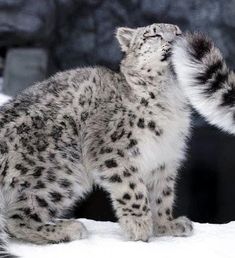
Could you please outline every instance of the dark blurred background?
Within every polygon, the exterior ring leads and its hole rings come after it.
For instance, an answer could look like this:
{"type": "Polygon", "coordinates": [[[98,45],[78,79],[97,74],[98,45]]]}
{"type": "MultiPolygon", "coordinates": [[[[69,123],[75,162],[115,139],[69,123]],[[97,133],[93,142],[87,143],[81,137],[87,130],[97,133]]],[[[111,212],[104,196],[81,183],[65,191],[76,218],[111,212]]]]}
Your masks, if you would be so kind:
{"type": "MultiPolygon", "coordinates": [[[[184,31],[202,31],[210,36],[223,53],[230,67],[235,68],[235,0],[97,0],[0,0],[0,89],[3,93],[13,96],[32,84],[45,78],[58,71],[79,67],[101,65],[117,70],[121,57],[121,53],[114,35],[116,28],[120,26],[138,27],[158,22],[177,24],[184,31]]],[[[228,135],[209,125],[195,113],[193,135],[189,145],[188,158],[180,172],[177,188],[177,199],[175,207],[175,215],[183,214],[198,222],[222,223],[235,220],[235,137],[228,135]]],[[[101,189],[95,189],[86,201],[78,204],[74,211],[75,216],[103,220],[115,220],[108,196],[101,189]]]]}

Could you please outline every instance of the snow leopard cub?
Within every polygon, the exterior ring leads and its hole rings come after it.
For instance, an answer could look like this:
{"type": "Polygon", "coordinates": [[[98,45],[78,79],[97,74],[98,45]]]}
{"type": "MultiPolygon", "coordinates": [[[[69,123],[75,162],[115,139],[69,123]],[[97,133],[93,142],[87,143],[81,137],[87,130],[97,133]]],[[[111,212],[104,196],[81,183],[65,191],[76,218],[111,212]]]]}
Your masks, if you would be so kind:
{"type": "Polygon", "coordinates": [[[172,43],[181,32],[177,26],[166,24],[155,24],[135,29],[121,28],[117,29],[117,38],[125,55],[120,67],[120,72],[116,73],[105,68],[92,68],[78,69],[59,73],[49,79],[30,88],[0,109],[0,141],[1,219],[1,242],[5,242],[4,229],[13,237],[39,244],[54,243],[87,237],[86,228],[78,220],[64,220],[63,216],[74,204],[77,200],[83,198],[92,188],[93,184],[99,185],[109,192],[119,222],[129,239],[146,241],[153,235],[163,235],[186,236],[192,234],[192,224],[186,217],[172,218],[172,207],[174,199],[174,187],[178,169],[185,155],[186,140],[189,134],[190,122],[190,109],[175,80],[169,62],[169,53],[172,43]]]}

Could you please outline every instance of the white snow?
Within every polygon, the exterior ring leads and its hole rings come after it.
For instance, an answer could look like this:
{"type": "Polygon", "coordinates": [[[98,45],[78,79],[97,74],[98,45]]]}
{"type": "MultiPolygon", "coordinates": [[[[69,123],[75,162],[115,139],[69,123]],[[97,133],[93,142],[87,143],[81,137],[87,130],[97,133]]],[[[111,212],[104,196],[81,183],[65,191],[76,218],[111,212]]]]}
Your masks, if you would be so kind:
{"type": "Polygon", "coordinates": [[[235,258],[235,246],[234,242],[235,238],[235,222],[220,225],[216,224],[206,224],[194,223],[195,231],[193,236],[185,238],[186,237],[165,237],[153,238],[147,243],[139,241],[137,242],[127,241],[124,237],[118,223],[108,222],[101,222],[84,219],[80,219],[85,225],[89,232],[89,238],[87,239],[74,241],[69,243],[64,243],[53,245],[39,246],[27,243],[10,243],[10,249],[14,254],[18,254],[23,258],[46,258],[48,257],[55,258],[124,258],[128,257],[141,258],[153,257],[166,258],[205,258],[235,258]]]}
{"type": "Polygon", "coordinates": [[[4,104],[5,103],[12,98],[10,98],[10,97],[1,93],[0,94],[0,105],[4,104]]]}
{"type": "MultiPolygon", "coordinates": [[[[235,222],[231,222],[227,224],[222,224],[218,225],[214,224],[206,224],[194,223],[195,231],[193,236],[187,238],[173,237],[165,237],[153,238],[147,243],[139,241],[135,242],[127,241],[124,237],[118,223],[108,222],[101,222],[85,219],[81,219],[89,231],[89,238],[87,239],[74,241],[69,243],[63,243],[55,245],[51,245],[39,246],[22,242],[11,241],[9,247],[11,252],[23,258],[76,258],[133,258],[145,258],[149,257],[168,258],[227,258],[235,258],[235,222]]],[[[0,93],[0,106],[11,98],[0,93]]]]}

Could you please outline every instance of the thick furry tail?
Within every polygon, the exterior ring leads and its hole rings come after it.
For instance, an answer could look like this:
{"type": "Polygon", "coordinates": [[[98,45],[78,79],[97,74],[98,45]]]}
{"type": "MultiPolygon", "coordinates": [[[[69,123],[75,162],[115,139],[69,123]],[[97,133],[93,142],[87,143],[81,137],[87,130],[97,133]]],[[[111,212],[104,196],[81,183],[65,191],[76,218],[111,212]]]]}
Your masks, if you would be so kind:
{"type": "Polygon", "coordinates": [[[4,217],[5,205],[5,201],[1,190],[0,193],[0,258],[16,258],[18,257],[14,255],[9,252],[7,246],[7,235],[5,231],[5,221],[4,217]]]}
{"type": "Polygon", "coordinates": [[[178,81],[192,105],[208,122],[230,133],[235,134],[235,76],[234,72],[228,69],[220,51],[216,48],[211,40],[199,33],[195,33],[193,34],[187,34],[183,37],[178,39],[174,45],[172,56],[172,61],[178,81]]]}
{"type": "Polygon", "coordinates": [[[3,258],[18,258],[18,257],[14,255],[9,253],[7,250],[6,245],[5,247],[5,243],[0,243],[0,257],[3,258]]]}

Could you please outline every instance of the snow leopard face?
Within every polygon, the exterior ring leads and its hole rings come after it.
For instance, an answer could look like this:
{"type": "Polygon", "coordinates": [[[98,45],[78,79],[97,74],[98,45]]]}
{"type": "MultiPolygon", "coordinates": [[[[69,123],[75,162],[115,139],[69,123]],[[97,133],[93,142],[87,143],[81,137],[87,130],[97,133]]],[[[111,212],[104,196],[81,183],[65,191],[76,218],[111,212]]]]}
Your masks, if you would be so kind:
{"type": "Polygon", "coordinates": [[[136,29],[126,28],[121,27],[117,31],[116,35],[119,42],[122,50],[126,54],[121,64],[121,68],[127,73],[137,73],[140,75],[144,75],[144,73],[153,71],[154,67],[159,70],[159,67],[165,67],[167,66],[171,48],[173,42],[177,36],[181,35],[181,31],[176,25],[166,24],[153,24],[146,27],[141,27],[136,29]]]}

